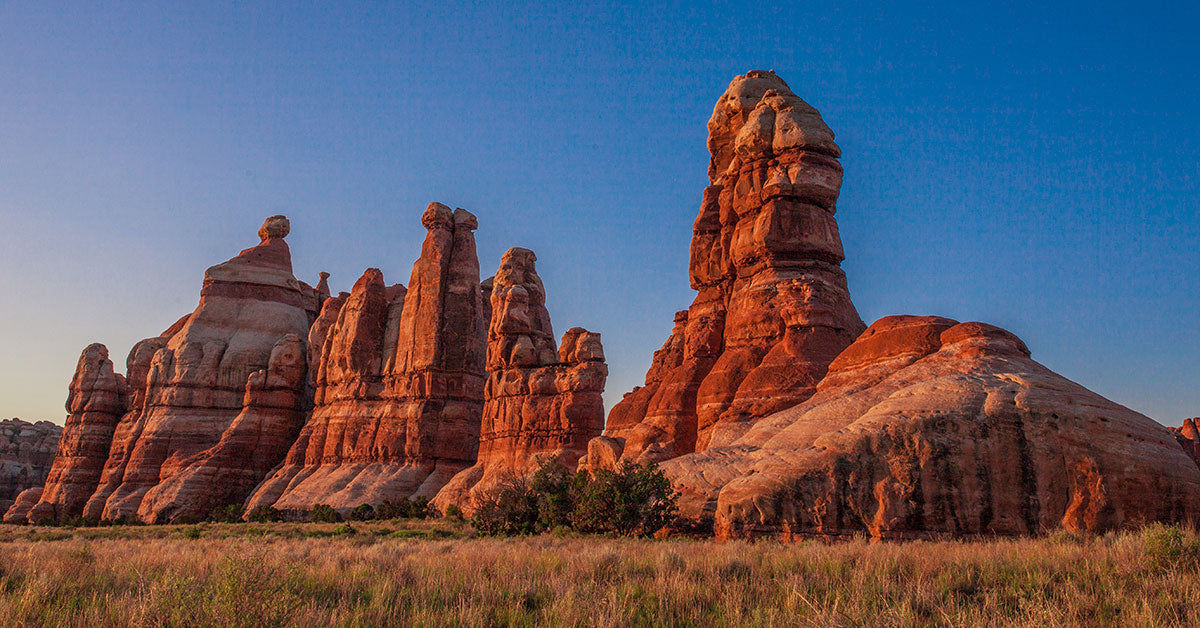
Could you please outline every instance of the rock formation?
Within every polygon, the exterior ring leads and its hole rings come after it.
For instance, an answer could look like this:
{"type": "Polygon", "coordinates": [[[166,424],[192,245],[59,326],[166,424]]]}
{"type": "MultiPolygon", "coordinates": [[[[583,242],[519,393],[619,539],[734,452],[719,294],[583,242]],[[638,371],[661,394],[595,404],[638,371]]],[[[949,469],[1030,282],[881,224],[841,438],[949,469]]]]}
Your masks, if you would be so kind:
{"type": "Polygon", "coordinates": [[[316,290],[292,276],[290,251],[284,239],[291,227],[284,216],[272,216],[259,228],[260,244],[206,271],[199,304],[194,312],[157,337],[142,341],[132,349],[127,364],[128,380],[115,374],[103,345],[88,346],[80,360],[67,405],[70,413],[60,447],[40,502],[30,510],[29,520],[83,516],[93,519],[163,521],[182,515],[203,515],[198,510],[215,501],[241,502],[249,489],[277,462],[303,422],[304,354],[299,338],[306,337],[318,307],[316,290]],[[237,489],[192,478],[238,477],[237,489]]]}
{"type": "Polygon", "coordinates": [[[6,511],[20,494],[29,489],[43,486],[51,466],[63,427],[47,421],[31,423],[14,418],[0,421],[0,513],[6,511]]]}
{"type": "Polygon", "coordinates": [[[70,385],[66,407],[68,414],[53,463],[38,503],[30,509],[28,517],[31,522],[52,521],[80,515],[84,505],[95,489],[108,455],[114,430],[125,409],[126,378],[115,373],[106,348],[100,344],[93,344],[83,349],[70,385]]]}
{"type": "Polygon", "coordinates": [[[1184,420],[1183,424],[1178,428],[1170,428],[1178,442],[1191,459],[1200,465],[1200,424],[1200,418],[1190,418],[1184,420]]]}
{"type": "Polygon", "coordinates": [[[529,473],[547,459],[571,470],[586,452],[588,441],[602,432],[604,419],[602,395],[607,375],[600,335],[577,327],[568,330],[556,348],[549,314],[545,306],[545,290],[535,267],[536,256],[529,249],[511,248],[503,256],[498,274],[489,283],[492,314],[487,339],[487,378],[477,464],[455,476],[437,496],[433,504],[442,510],[453,504],[470,513],[474,496],[494,487],[509,475],[529,473]]]}
{"type": "Polygon", "coordinates": [[[866,328],[852,305],[840,263],[844,257],[834,215],[841,182],[840,149],[817,111],[794,95],[774,73],[757,71],[735,78],[715,107],[709,123],[710,178],[694,228],[689,275],[698,295],[688,311],[677,314],[675,330],[655,358],[644,386],[628,395],[611,411],[606,439],[596,443],[597,453],[636,461],[661,460],[733,441],[760,418],[811,397],[831,360],[866,328]]]}
{"type": "Polygon", "coordinates": [[[662,466],[684,495],[682,509],[693,518],[710,521],[721,538],[767,534],[789,538],[867,533],[876,538],[993,534],[1034,534],[1060,527],[1075,532],[1097,532],[1152,521],[1191,521],[1200,514],[1200,470],[1190,462],[1165,427],[1057,375],[1031,359],[1027,347],[1013,335],[994,326],[930,317],[897,316],[880,319],[834,361],[816,394],[802,404],[762,419],[734,443],[670,460],[662,466]]]}
{"type": "Polygon", "coordinates": [[[480,415],[483,401],[486,310],[482,298],[474,236],[478,224],[472,213],[433,202],[421,218],[428,232],[408,286],[385,286],[381,271],[369,268],[348,295],[328,300],[317,321],[327,328],[313,327],[308,340],[321,345],[316,362],[314,411],[281,465],[254,492],[246,506],[271,506],[287,511],[306,511],[319,502],[341,509],[416,496],[432,497],[453,475],[474,463],[478,445],[480,415]]]}

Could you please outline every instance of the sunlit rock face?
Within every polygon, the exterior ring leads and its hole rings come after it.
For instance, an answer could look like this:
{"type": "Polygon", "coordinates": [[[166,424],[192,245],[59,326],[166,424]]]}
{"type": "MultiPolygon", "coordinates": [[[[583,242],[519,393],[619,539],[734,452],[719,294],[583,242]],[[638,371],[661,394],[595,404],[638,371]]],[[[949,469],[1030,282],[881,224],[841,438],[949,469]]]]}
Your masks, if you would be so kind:
{"type": "Polygon", "coordinates": [[[386,286],[381,271],[368,268],[349,294],[329,299],[309,335],[310,355],[315,356],[315,393],[313,414],[279,467],[254,492],[246,506],[270,506],[287,511],[306,511],[318,503],[341,509],[413,497],[433,497],[451,477],[476,461],[484,393],[485,332],[488,314],[481,287],[474,235],[478,220],[469,212],[433,203],[421,218],[428,233],[406,289],[403,285],[386,286]]]}
{"type": "Polygon", "coordinates": [[[1037,534],[1057,528],[1092,533],[1154,521],[1191,522],[1200,514],[1200,472],[1165,427],[1061,377],[1031,359],[1028,349],[1016,336],[990,325],[934,317],[892,316],[878,321],[834,361],[815,395],[803,403],[765,418],[732,443],[665,462],[663,467],[684,495],[682,509],[695,519],[711,525],[719,537],[774,535],[787,538],[868,534],[879,539],[987,534],[1037,534]]]}
{"type": "Polygon", "coordinates": [[[733,441],[762,417],[804,401],[814,393],[831,360],[865,328],[850,299],[841,265],[844,255],[834,216],[841,183],[840,149],[817,111],[792,93],[784,81],[772,73],[755,71],[736,77],[718,101],[709,122],[710,180],[694,225],[689,274],[698,295],[689,309],[676,315],[674,331],[655,358],[644,385],[626,396],[610,413],[605,440],[597,442],[597,455],[636,461],[662,460],[733,441]]]}
{"type": "Polygon", "coordinates": [[[10,508],[22,492],[44,485],[55,455],[62,427],[48,421],[32,423],[13,418],[0,421],[0,514],[10,508]]]}
{"type": "Polygon", "coordinates": [[[528,474],[547,461],[574,470],[589,441],[600,434],[604,423],[603,393],[607,372],[600,335],[577,327],[569,329],[556,346],[543,284],[535,269],[536,255],[528,249],[512,248],[503,255],[498,273],[487,284],[492,311],[487,344],[487,378],[480,436],[478,463],[455,476],[437,496],[433,504],[443,510],[452,505],[471,513],[476,495],[493,489],[508,476],[528,474]]]}
{"type": "Polygon", "coordinates": [[[305,420],[305,361],[303,342],[319,307],[317,291],[293,277],[290,251],[284,239],[291,227],[284,216],[271,216],[258,231],[261,243],[206,271],[198,307],[164,333],[136,344],[127,361],[128,379],[115,374],[103,345],[92,345],[84,351],[71,386],[69,414],[59,451],[42,495],[27,517],[31,520],[62,519],[83,516],[89,519],[167,521],[183,516],[204,516],[210,507],[240,502],[268,470],[275,466],[305,420]]]}

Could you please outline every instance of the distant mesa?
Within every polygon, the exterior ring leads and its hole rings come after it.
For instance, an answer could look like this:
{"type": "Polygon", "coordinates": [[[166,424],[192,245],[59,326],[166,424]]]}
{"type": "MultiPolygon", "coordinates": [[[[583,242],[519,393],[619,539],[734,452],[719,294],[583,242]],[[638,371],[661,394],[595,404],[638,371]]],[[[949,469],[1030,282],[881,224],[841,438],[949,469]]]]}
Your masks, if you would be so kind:
{"type": "Polygon", "coordinates": [[[605,415],[602,398],[608,372],[600,334],[574,326],[556,340],[533,250],[513,247],[504,254],[494,277],[481,281],[473,213],[432,202],[419,217],[427,232],[407,285],[387,283],[380,269],[367,268],[349,292],[332,293],[324,272],[314,288],[293,276],[286,216],[269,216],[258,231],[260,243],[205,271],[198,307],[160,334],[135,344],[120,375],[102,344],[84,348],[70,384],[63,433],[0,422],[5,522],[36,522],[82,519],[156,523],[197,520],[226,505],[272,506],[295,518],[323,503],[345,512],[357,506],[424,496],[442,511],[454,506],[466,511],[506,478],[530,473],[543,463],[592,471],[629,463],[658,463],[681,496],[678,528],[720,537],[835,538],[864,534],[883,539],[1039,534],[1056,529],[1093,533],[1152,522],[1196,522],[1200,509],[1200,418],[1172,431],[1037,364],[1020,338],[994,326],[930,316],[888,316],[866,327],[853,305],[841,263],[845,257],[835,216],[842,183],[841,151],[828,124],[774,72],[753,71],[732,80],[708,122],[709,178],[691,234],[689,278],[696,295],[653,358],[644,381],[605,415]]]}

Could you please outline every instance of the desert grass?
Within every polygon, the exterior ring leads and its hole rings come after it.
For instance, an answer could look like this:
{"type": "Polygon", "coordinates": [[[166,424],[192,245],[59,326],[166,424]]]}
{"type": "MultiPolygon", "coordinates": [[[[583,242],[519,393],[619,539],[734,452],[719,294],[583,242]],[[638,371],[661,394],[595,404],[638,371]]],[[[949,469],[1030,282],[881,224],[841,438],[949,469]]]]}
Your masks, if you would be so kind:
{"type": "Polygon", "coordinates": [[[0,625],[135,626],[544,626],[733,626],[1116,625],[1161,626],[1200,625],[1200,538],[1188,531],[1159,527],[1086,539],[1061,534],[1047,538],[944,542],[869,543],[864,540],[835,543],[728,542],[544,536],[513,538],[479,538],[462,524],[417,521],[339,524],[202,524],[191,526],[77,528],[0,527],[0,625]]]}

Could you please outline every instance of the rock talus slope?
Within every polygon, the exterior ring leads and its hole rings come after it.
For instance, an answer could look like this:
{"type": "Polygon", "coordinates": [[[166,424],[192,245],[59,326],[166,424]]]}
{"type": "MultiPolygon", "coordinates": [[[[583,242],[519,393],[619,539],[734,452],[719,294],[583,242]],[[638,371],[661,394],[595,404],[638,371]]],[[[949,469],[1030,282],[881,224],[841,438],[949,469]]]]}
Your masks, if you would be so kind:
{"type": "Polygon", "coordinates": [[[487,375],[477,464],[456,475],[437,495],[433,504],[443,510],[452,504],[470,513],[475,495],[492,489],[507,477],[532,472],[541,462],[550,461],[572,470],[586,452],[588,441],[600,434],[604,423],[603,393],[607,372],[600,335],[578,327],[569,329],[556,347],[549,315],[545,305],[545,289],[535,267],[536,255],[528,249],[512,248],[503,255],[498,273],[489,283],[492,312],[487,343],[487,375]]]}
{"type": "Polygon", "coordinates": [[[328,300],[309,337],[311,350],[316,357],[314,412],[278,468],[257,488],[247,503],[248,507],[271,506],[283,510],[306,511],[319,502],[342,509],[417,496],[432,497],[454,474],[475,463],[483,401],[486,316],[473,231],[479,226],[473,214],[433,202],[421,218],[427,232],[420,257],[414,265],[409,286],[385,286],[380,270],[368,269],[349,295],[328,300]]]}

